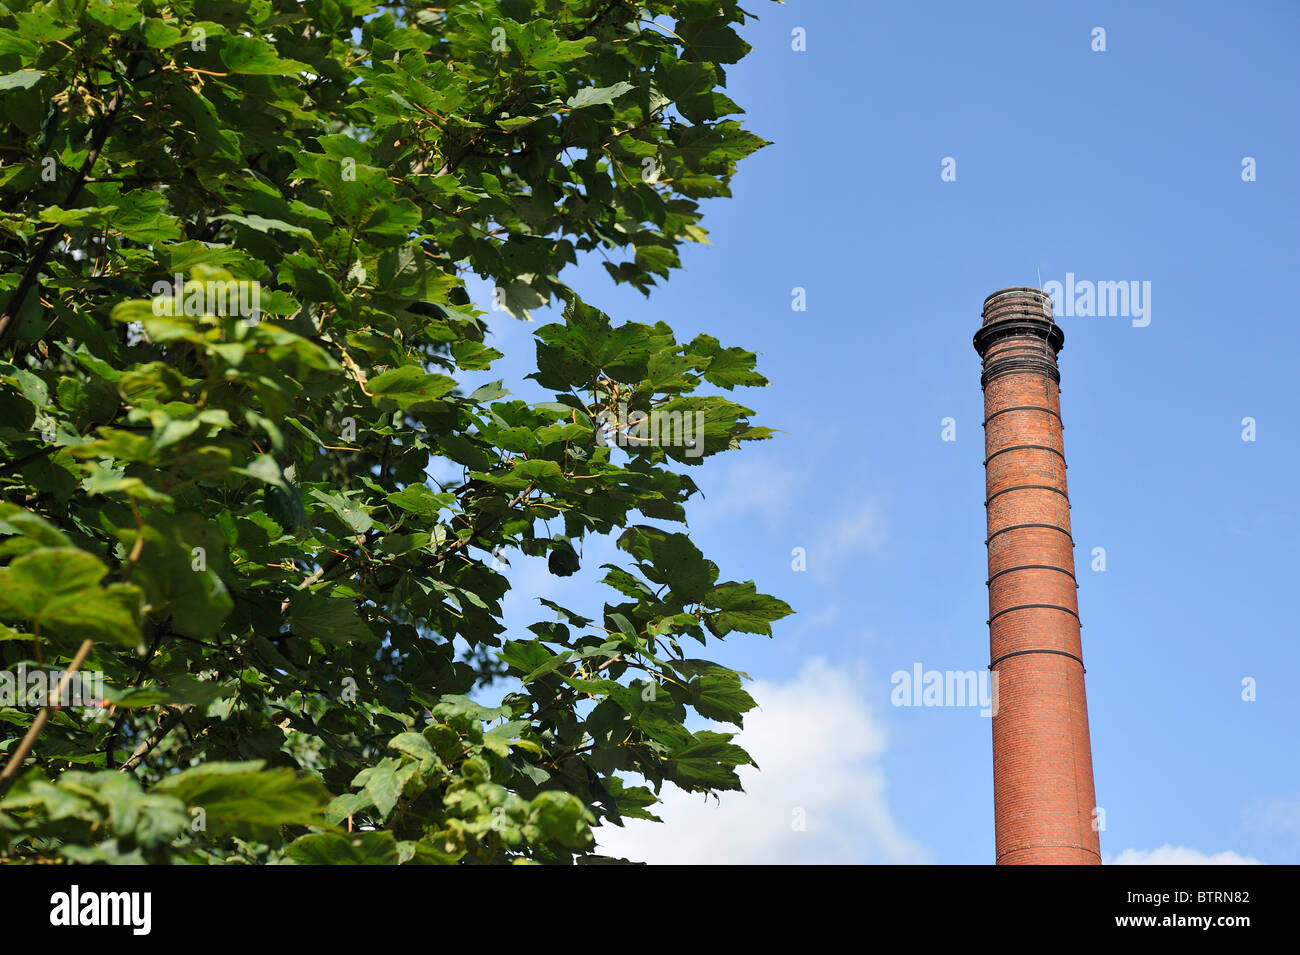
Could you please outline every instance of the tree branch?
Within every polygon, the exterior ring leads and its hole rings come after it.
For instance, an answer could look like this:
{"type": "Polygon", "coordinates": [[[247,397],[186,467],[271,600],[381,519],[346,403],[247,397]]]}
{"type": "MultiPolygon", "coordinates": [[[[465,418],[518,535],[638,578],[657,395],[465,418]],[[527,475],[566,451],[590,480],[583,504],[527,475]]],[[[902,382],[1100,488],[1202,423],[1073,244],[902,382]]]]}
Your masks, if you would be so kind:
{"type": "Polygon", "coordinates": [[[182,718],[191,707],[190,703],[168,708],[168,713],[159,723],[155,730],[144,740],[137,747],[129,758],[119,768],[119,772],[129,772],[139,765],[166,735],[181,722],[182,718]]]}
{"type": "Polygon", "coordinates": [[[22,762],[24,761],[49,718],[54,704],[62,697],[63,693],[93,648],[93,640],[86,639],[82,643],[56,687],[47,698],[47,705],[42,708],[0,774],[0,796],[7,792],[15,779],[22,762]]]}
{"type": "MultiPolygon", "coordinates": [[[[33,256],[9,300],[4,312],[0,317],[0,339],[4,338],[34,285],[62,231],[58,226],[51,226],[33,256]]],[[[87,178],[98,158],[110,130],[125,99],[125,80],[121,80],[100,125],[96,130],[87,156],[75,177],[63,206],[71,208],[80,194],[87,178]]],[[[126,74],[133,72],[135,62],[134,58],[126,74]]]]}

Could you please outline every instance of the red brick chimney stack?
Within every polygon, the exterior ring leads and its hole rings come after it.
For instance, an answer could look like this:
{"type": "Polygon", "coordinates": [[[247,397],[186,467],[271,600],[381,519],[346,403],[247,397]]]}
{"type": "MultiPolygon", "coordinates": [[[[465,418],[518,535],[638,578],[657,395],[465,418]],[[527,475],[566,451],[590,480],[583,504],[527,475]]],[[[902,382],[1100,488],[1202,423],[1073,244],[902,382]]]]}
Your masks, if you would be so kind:
{"type": "Polygon", "coordinates": [[[984,302],[982,325],[973,342],[983,361],[982,387],[984,391],[991,668],[997,676],[997,708],[992,720],[997,864],[1100,864],[1099,837],[1093,823],[1095,802],[1062,430],[1056,356],[1064,343],[1063,331],[1053,322],[1050,296],[1037,289],[1016,286],[993,293],[984,302]]]}

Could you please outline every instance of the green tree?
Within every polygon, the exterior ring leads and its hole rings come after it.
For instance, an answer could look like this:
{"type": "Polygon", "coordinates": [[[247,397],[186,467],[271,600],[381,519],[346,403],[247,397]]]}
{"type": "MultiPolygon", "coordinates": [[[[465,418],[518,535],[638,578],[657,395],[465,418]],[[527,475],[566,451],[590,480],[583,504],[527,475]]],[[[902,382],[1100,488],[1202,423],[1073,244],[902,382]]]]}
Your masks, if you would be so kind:
{"type": "Polygon", "coordinates": [[[581,252],[600,251],[612,276],[645,292],[678,265],[678,244],[705,241],[698,200],[726,195],[737,161],[765,144],[735,121],[724,70],[749,50],[734,29],[748,17],[732,0],[473,0],[441,8],[344,0],[17,0],[0,17],[0,302],[0,663],[103,676],[105,707],[39,709],[0,699],[0,854],[11,860],[424,863],[593,860],[593,828],[651,815],[664,782],[701,794],[740,788],[735,768],[752,761],[727,733],[687,728],[691,714],[738,726],[753,703],[736,671],[691,655],[691,647],[738,632],[765,634],[790,608],[747,582],[726,581],[683,532],[693,465],[770,433],[728,394],[765,383],[751,353],[704,334],[680,343],[666,324],[613,323],[559,279],[581,252]],[[615,596],[588,617],[546,600],[528,631],[507,633],[499,617],[509,583],[496,556],[544,558],[555,575],[573,574],[584,537],[615,533],[626,564],[602,568],[615,596]],[[498,357],[462,284],[468,270],[490,280],[499,306],[518,317],[557,301],[565,319],[536,330],[536,381],[554,400],[527,404],[498,382],[467,391],[457,373],[485,371],[498,357]],[[703,422],[691,433],[646,437],[647,422],[703,422]]]}

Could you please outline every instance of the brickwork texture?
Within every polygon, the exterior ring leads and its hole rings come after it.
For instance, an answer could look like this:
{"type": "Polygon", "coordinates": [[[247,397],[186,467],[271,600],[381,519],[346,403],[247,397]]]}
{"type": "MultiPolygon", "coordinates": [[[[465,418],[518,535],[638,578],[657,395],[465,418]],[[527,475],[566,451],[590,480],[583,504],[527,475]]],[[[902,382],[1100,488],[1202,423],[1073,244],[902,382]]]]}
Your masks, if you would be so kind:
{"type": "Polygon", "coordinates": [[[1095,799],[1085,689],[1056,356],[1065,338],[1053,321],[1050,298],[1035,288],[1008,288],[986,298],[982,325],[974,340],[983,361],[990,660],[997,677],[997,710],[992,719],[996,853],[997,864],[1101,864],[1099,838],[1094,823],[1095,799]]]}

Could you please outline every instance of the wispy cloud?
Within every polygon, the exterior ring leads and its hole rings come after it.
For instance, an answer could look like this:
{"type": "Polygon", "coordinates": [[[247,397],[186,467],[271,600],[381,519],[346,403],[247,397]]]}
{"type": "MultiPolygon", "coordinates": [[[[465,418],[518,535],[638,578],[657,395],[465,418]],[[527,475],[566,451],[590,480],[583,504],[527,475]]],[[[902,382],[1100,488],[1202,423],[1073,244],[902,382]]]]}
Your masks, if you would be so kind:
{"type": "Polygon", "coordinates": [[[707,505],[698,507],[693,517],[709,520],[730,519],[738,515],[760,515],[769,526],[776,526],[799,510],[796,505],[807,483],[808,474],[800,469],[782,464],[774,456],[763,457],[761,451],[747,451],[732,459],[729,467],[719,478],[702,485],[707,505]]]}
{"type": "Polygon", "coordinates": [[[1106,859],[1108,864],[1121,865],[1256,865],[1263,864],[1260,860],[1230,851],[1208,854],[1196,849],[1166,844],[1159,848],[1151,850],[1125,849],[1112,859],[1106,859]]]}
{"type": "Polygon", "coordinates": [[[724,793],[716,803],[664,786],[664,803],[657,811],[665,824],[629,820],[625,828],[603,827],[597,837],[605,852],[634,860],[660,864],[865,863],[921,863],[931,861],[931,854],[903,832],[892,817],[886,796],[887,784],[881,762],[887,743],[881,719],[872,711],[862,667],[852,674],[831,668],[822,658],[813,658],[790,683],[758,681],[748,687],[762,709],[749,712],[737,741],[753,755],[762,771],[746,767],[740,773],[746,793],[724,793]]]}
{"type": "Polygon", "coordinates": [[[838,511],[836,517],[817,531],[807,550],[808,571],[817,579],[826,580],[834,576],[836,571],[855,555],[880,552],[891,534],[890,524],[877,497],[871,497],[859,501],[850,507],[838,511]]]}
{"type": "Polygon", "coordinates": [[[1247,809],[1245,815],[1248,827],[1256,831],[1300,835],[1300,801],[1283,799],[1269,799],[1256,802],[1247,809]]]}

